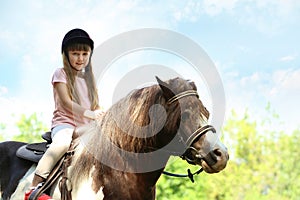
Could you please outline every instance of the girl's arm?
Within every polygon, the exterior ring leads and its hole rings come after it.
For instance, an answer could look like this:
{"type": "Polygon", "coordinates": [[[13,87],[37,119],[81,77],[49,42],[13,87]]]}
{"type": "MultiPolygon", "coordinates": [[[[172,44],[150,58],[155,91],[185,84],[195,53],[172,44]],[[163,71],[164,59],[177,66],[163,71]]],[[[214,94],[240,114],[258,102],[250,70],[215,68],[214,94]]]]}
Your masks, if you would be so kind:
{"type": "Polygon", "coordinates": [[[70,96],[68,94],[67,84],[61,82],[57,82],[55,83],[54,84],[54,88],[56,91],[63,107],[67,109],[69,111],[76,115],[78,115],[93,119],[95,119],[95,114],[93,111],[85,109],[80,105],[71,100],[70,96]]]}

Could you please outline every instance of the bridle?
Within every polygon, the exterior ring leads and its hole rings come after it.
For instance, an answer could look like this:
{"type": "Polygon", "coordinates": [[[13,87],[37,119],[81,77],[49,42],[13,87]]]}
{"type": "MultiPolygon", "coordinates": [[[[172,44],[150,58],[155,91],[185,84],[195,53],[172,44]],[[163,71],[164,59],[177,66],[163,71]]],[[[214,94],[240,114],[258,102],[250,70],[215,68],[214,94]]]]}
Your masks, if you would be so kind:
{"type": "MultiPolygon", "coordinates": [[[[181,135],[180,138],[180,142],[183,142],[186,147],[191,148],[194,150],[196,150],[195,148],[191,147],[191,146],[195,140],[205,134],[209,131],[212,131],[213,133],[217,133],[216,132],[215,128],[211,125],[205,125],[201,127],[200,127],[196,130],[188,137],[186,141],[185,142],[181,135]]],[[[197,96],[195,97],[199,98],[199,96],[196,90],[189,90],[182,92],[174,96],[167,101],[168,106],[169,105],[177,101],[182,98],[189,96],[197,96]]]]}
{"type": "Polygon", "coordinates": [[[167,105],[168,103],[169,105],[182,98],[188,96],[192,96],[192,95],[197,97],[198,98],[199,96],[197,92],[198,91],[192,90],[188,90],[183,92],[182,92],[174,96],[167,101],[167,105]]]}
{"type": "MultiPolygon", "coordinates": [[[[205,125],[201,127],[200,127],[196,130],[188,137],[186,141],[185,142],[181,135],[180,142],[184,143],[184,144],[187,148],[183,154],[179,156],[185,160],[189,163],[195,165],[196,165],[196,161],[197,159],[201,159],[208,160],[207,156],[202,156],[199,150],[192,146],[195,140],[201,137],[207,133],[208,131],[212,131],[213,133],[217,133],[216,132],[215,128],[211,125],[205,125]],[[195,159],[191,158],[191,151],[195,151],[196,152],[195,159]]],[[[195,96],[199,98],[197,91],[193,90],[188,90],[183,92],[182,92],[174,96],[167,101],[168,106],[169,105],[177,101],[182,98],[189,96],[195,96]]],[[[186,175],[178,174],[174,174],[169,172],[163,171],[163,174],[170,176],[179,177],[186,177],[190,178],[191,181],[194,182],[193,176],[198,174],[202,172],[204,168],[200,168],[199,170],[194,173],[191,173],[190,169],[187,170],[188,174],[186,175]]],[[[216,161],[210,161],[212,162],[210,163],[214,162],[216,161]]]]}

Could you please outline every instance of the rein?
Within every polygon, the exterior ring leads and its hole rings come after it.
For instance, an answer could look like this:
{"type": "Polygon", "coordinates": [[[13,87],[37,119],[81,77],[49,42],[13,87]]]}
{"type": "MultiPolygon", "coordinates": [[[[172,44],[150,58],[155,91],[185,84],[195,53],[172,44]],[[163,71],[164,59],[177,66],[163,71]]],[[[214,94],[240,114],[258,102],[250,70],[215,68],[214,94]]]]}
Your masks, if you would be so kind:
{"type": "MultiPolygon", "coordinates": [[[[201,127],[194,131],[192,135],[187,139],[186,144],[188,147],[188,149],[192,148],[193,149],[191,146],[193,142],[196,138],[200,137],[204,134],[209,131],[213,131],[215,133],[216,131],[213,126],[209,125],[204,125],[206,126],[201,127]]],[[[197,175],[204,171],[202,167],[199,170],[193,173],[192,173],[190,169],[187,170],[187,174],[178,174],[172,173],[165,171],[162,172],[162,174],[169,176],[182,178],[186,178],[187,176],[194,184],[194,175],[197,175]]],[[[169,105],[182,98],[188,96],[194,96],[198,97],[198,95],[197,91],[193,90],[188,90],[174,96],[167,101],[167,105],[168,103],[169,105]]],[[[194,161],[188,158],[184,153],[181,157],[180,155],[181,158],[186,160],[190,163],[194,164],[194,161]]],[[[201,155],[197,154],[197,158],[201,158],[201,155]]]]}
{"type": "Polygon", "coordinates": [[[165,171],[161,172],[165,175],[175,177],[184,178],[188,177],[191,181],[192,182],[194,183],[194,175],[196,175],[200,174],[203,170],[203,168],[200,168],[199,170],[193,173],[192,173],[190,169],[187,170],[187,174],[178,174],[172,173],[165,171]]]}

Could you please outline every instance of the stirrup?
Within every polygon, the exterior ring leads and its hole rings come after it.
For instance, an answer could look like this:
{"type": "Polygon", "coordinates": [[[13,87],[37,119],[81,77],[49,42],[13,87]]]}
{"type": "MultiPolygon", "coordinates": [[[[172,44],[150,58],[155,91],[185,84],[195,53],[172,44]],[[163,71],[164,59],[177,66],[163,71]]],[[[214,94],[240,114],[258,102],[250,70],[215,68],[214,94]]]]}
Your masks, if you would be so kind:
{"type": "Polygon", "coordinates": [[[53,199],[51,197],[45,194],[39,194],[40,192],[40,188],[43,186],[44,182],[40,183],[35,187],[35,190],[34,188],[29,196],[28,200],[39,200],[41,196],[41,199],[45,200],[49,199],[53,199]]]}

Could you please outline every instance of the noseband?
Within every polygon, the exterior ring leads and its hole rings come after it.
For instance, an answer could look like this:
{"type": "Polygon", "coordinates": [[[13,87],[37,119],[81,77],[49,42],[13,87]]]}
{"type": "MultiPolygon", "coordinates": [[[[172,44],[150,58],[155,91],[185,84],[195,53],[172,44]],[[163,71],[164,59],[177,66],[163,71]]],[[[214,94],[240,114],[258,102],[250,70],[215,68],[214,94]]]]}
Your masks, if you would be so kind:
{"type": "Polygon", "coordinates": [[[194,132],[188,139],[187,138],[186,144],[189,148],[193,143],[195,140],[196,139],[200,137],[204,134],[208,132],[208,131],[212,131],[213,133],[217,133],[216,132],[215,128],[211,125],[206,125],[204,126],[199,128],[195,131],[194,132]]]}
{"type": "Polygon", "coordinates": [[[200,151],[198,150],[194,147],[192,145],[195,140],[199,138],[203,135],[207,133],[209,131],[213,131],[211,132],[216,133],[216,131],[214,127],[210,125],[206,125],[196,130],[188,139],[186,143],[187,144],[188,144],[187,149],[181,157],[183,159],[187,161],[188,163],[196,165],[196,160],[198,159],[202,160],[203,158],[204,160],[212,165],[216,163],[216,160],[212,159],[211,160],[211,155],[207,155],[205,156],[201,155],[200,151]],[[196,153],[195,158],[190,158],[191,156],[191,151],[197,152],[196,153]]]}

